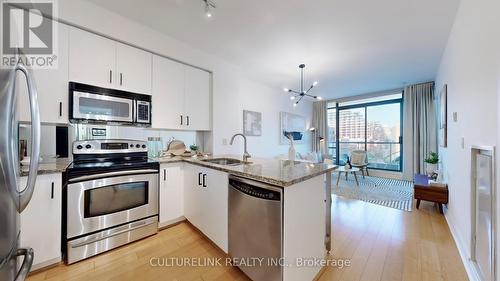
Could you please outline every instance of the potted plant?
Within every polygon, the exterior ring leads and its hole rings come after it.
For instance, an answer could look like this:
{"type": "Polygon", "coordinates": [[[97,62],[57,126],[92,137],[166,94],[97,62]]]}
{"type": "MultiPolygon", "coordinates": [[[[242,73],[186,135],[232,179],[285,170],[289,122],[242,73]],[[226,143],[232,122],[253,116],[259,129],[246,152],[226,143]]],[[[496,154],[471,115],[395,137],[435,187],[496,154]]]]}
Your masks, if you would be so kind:
{"type": "Polygon", "coordinates": [[[191,145],[190,146],[190,150],[196,153],[199,149],[199,147],[197,145],[193,144],[191,145]]]}
{"type": "Polygon", "coordinates": [[[429,156],[423,161],[426,163],[426,171],[427,175],[431,175],[436,171],[438,167],[437,166],[439,162],[439,155],[435,152],[430,152],[429,156]]]}

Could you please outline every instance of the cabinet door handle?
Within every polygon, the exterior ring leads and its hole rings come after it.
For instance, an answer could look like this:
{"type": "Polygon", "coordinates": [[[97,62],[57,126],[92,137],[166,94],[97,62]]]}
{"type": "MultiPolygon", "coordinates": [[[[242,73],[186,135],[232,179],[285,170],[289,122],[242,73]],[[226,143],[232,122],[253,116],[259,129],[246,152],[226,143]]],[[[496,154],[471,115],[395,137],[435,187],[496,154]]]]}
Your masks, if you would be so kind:
{"type": "Polygon", "coordinates": [[[54,199],[54,182],[52,182],[51,185],[51,199],[54,199]]]}
{"type": "Polygon", "coordinates": [[[190,124],[190,117],[189,116],[185,117],[187,118],[187,126],[191,125],[190,124]]]}
{"type": "Polygon", "coordinates": [[[163,170],[163,176],[165,182],[166,180],[166,169],[163,170]]]}
{"type": "Polygon", "coordinates": [[[180,115],[180,125],[183,125],[183,115],[180,115]]]}
{"type": "Polygon", "coordinates": [[[123,83],[122,84],[123,81],[123,73],[120,73],[120,87],[123,83]]]}
{"type": "Polygon", "coordinates": [[[110,70],[109,73],[109,83],[112,84],[112,70],[110,70]]]}
{"type": "Polygon", "coordinates": [[[59,116],[62,117],[62,102],[59,102],[59,116]]]}
{"type": "Polygon", "coordinates": [[[206,180],[207,182],[207,174],[203,174],[203,187],[207,187],[206,180]]]}
{"type": "Polygon", "coordinates": [[[201,179],[202,173],[200,173],[202,172],[198,173],[198,184],[199,186],[202,185],[201,179]]]}

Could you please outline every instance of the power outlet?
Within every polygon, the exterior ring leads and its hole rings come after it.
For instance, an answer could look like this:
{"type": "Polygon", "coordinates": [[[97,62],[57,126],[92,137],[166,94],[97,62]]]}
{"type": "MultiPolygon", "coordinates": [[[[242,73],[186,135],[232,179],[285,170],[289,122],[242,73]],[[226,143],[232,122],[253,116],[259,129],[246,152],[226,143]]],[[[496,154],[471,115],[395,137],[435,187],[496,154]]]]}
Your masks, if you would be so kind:
{"type": "Polygon", "coordinates": [[[223,138],[222,141],[222,145],[228,145],[228,141],[227,138],[223,138]]]}
{"type": "Polygon", "coordinates": [[[463,137],[461,137],[461,148],[464,149],[465,149],[465,138],[463,137]]]}
{"type": "Polygon", "coordinates": [[[458,122],[458,113],[457,112],[453,112],[453,116],[452,114],[453,118],[453,120],[455,123],[458,122]]]}

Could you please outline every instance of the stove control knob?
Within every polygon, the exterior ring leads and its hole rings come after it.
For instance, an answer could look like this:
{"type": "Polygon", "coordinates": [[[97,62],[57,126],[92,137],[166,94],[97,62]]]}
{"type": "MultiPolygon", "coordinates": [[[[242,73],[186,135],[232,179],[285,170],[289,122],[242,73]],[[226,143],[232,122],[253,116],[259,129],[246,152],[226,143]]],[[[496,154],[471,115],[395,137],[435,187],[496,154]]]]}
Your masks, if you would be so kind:
{"type": "Polygon", "coordinates": [[[77,145],[76,149],[77,148],[79,150],[83,148],[83,146],[81,145],[77,145]]]}
{"type": "Polygon", "coordinates": [[[88,143],[85,147],[86,149],[90,149],[92,146],[89,144],[88,143]]]}
{"type": "Polygon", "coordinates": [[[135,146],[132,144],[130,144],[130,148],[133,148],[135,146]]]}
{"type": "Polygon", "coordinates": [[[140,145],[138,144],[136,144],[136,148],[140,148],[140,145]]]}
{"type": "Polygon", "coordinates": [[[144,150],[146,147],[146,145],[143,144],[142,147],[144,150]]]}

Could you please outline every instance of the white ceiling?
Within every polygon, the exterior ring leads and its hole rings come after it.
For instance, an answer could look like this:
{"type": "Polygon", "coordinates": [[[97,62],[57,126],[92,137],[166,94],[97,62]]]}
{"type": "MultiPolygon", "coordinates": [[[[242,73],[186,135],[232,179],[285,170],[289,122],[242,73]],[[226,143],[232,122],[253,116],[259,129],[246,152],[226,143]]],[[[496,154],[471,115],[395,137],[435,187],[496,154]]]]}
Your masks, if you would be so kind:
{"type": "Polygon", "coordinates": [[[204,6],[202,0],[87,0],[127,17],[209,53],[241,66],[249,76],[280,90],[284,87],[298,88],[299,78],[298,64],[306,63],[306,84],[319,80],[315,93],[330,98],[347,96],[401,87],[405,85],[434,79],[449,35],[459,0],[256,0],[214,0],[218,6],[211,21],[203,16],[204,6]]]}

